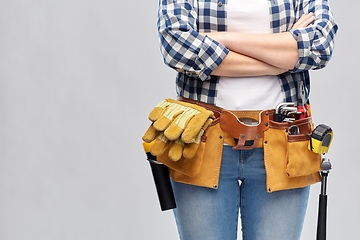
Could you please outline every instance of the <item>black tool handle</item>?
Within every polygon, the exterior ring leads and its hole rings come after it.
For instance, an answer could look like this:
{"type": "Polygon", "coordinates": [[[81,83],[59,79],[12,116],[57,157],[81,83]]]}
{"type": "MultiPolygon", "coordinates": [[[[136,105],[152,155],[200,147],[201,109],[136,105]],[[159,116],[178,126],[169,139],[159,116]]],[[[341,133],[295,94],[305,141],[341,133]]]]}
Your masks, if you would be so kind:
{"type": "Polygon", "coordinates": [[[163,211],[169,210],[175,208],[176,208],[176,204],[174,195],[171,183],[167,166],[156,161],[156,157],[151,154],[152,153],[147,153],[148,159],[149,160],[152,171],[153,177],[155,184],[161,209],[163,211]]]}
{"type": "Polygon", "coordinates": [[[317,240],[326,240],[326,227],[327,209],[327,195],[323,195],[321,193],[319,196],[319,203],[318,216],[317,235],[317,240]]]}
{"type": "Polygon", "coordinates": [[[283,122],[284,118],[285,120],[285,115],[277,113],[274,113],[273,117],[273,121],[278,122],[283,122]]]}
{"type": "Polygon", "coordinates": [[[317,240],[326,240],[326,234],[327,214],[327,197],[326,193],[327,183],[327,178],[329,173],[329,169],[331,169],[330,163],[328,159],[323,158],[321,166],[322,169],[321,174],[321,192],[319,196],[319,204],[318,215],[317,236],[317,240]]]}

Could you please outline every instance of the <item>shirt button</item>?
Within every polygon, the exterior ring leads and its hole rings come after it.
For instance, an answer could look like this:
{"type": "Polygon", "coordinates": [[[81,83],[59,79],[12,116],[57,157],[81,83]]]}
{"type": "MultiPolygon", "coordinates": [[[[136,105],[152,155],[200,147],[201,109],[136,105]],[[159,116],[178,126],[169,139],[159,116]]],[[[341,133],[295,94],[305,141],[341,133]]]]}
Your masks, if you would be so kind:
{"type": "Polygon", "coordinates": [[[220,7],[223,5],[222,2],[219,2],[218,5],[220,7]]]}

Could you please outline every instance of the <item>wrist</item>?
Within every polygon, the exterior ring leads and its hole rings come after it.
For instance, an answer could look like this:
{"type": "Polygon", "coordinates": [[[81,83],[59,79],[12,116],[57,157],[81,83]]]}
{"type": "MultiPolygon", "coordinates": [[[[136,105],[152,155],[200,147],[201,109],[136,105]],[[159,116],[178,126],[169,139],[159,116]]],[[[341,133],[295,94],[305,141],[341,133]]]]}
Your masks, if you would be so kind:
{"type": "Polygon", "coordinates": [[[227,43],[227,36],[226,36],[228,32],[212,32],[210,33],[206,33],[206,37],[207,36],[212,39],[219,43],[228,48],[227,43]]]}

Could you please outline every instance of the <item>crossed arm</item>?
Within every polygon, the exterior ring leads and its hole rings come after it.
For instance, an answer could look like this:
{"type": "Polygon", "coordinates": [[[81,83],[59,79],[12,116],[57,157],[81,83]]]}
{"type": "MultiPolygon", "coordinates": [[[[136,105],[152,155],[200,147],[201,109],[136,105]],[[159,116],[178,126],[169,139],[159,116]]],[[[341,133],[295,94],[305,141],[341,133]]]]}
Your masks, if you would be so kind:
{"type": "MultiPolygon", "coordinates": [[[[206,34],[208,36],[231,50],[219,66],[212,72],[212,75],[234,77],[262,76],[265,75],[277,75],[294,68],[295,64],[299,61],[297,42],[290,32],[277,33],[273,34],[253,34],[233,32],[215,32],[206,34]]],[[[300,28],[308,26],[315,18],[312,13],[303,16],[294,24],[293,28],[300,28]]]]}

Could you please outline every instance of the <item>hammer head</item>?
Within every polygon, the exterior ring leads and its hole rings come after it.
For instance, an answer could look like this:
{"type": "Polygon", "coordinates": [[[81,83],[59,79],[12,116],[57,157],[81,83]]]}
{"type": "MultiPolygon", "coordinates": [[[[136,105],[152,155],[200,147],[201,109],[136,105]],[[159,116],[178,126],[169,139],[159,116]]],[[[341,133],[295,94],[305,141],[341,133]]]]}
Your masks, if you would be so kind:
{"type": "Polygon", "coordinates": [[[322,171],[327,171],[331,170],[332,166],[330,160],[331,159],[323,158],[322,160],[321,167],[322,171]]]}

